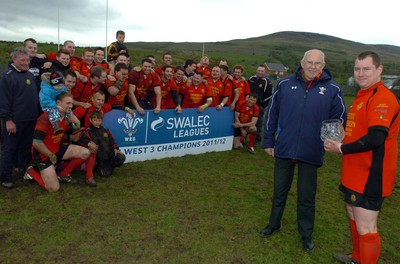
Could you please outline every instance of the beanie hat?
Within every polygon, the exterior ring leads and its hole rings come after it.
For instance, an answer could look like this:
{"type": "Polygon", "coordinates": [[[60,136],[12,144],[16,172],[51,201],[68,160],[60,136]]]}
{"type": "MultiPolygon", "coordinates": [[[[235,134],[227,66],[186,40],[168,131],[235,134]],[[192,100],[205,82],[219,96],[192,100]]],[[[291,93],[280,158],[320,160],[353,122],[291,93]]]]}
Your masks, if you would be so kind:
{"type": "Polygon", "coordinates": [[[57,72],[52,72],[50,76],[50,84],[53,86],[60,84],[63,84],[64,83],[63,76],[60,72],[56,71],[57,72]]]}

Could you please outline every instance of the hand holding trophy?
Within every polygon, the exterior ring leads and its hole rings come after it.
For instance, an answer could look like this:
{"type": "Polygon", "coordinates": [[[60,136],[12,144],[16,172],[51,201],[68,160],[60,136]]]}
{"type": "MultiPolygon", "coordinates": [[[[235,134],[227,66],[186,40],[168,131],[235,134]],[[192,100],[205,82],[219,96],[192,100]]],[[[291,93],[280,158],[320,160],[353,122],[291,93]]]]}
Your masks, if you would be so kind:
{"type": "Polygon", "coordinates": [[[345,134],[345,132],[342,123],[339,119],[330,119],[322,122],[320,137],[322,141],[324,141],[328,139],[338,142],[342,142],[344,138],[345,134]]]}

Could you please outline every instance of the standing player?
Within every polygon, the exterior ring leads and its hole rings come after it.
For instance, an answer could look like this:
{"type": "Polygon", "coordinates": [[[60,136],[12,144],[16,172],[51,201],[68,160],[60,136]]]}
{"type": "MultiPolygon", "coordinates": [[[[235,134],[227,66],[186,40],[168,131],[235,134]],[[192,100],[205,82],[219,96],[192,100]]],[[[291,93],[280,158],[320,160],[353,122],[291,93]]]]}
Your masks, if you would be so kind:
{"type": "Polygon", "coordinates": [[[346,135],[343,143],[326,140],[325,145],[325,150],[343,155],[342,162],[342,173],[340,189],[344,194],[347,210],[350,220],[350,227],[353,243],[353,249],[351,257],[340,254],[335,255],[336,258],[347,263],[377,263],[380,253],[381,244],[377,224],[378,216],[385,197],[392,193],[396,176],[396,170],[398,159],[398,135],[400,123],[399,104],[395,95],[385,87],[381,80],[383,69],[380,58],[375,52],[368,51],[359,54],[355,61],[354,72],[354,78],[360,87],[355,100],[350,108],[346,128],[346,135]]]}

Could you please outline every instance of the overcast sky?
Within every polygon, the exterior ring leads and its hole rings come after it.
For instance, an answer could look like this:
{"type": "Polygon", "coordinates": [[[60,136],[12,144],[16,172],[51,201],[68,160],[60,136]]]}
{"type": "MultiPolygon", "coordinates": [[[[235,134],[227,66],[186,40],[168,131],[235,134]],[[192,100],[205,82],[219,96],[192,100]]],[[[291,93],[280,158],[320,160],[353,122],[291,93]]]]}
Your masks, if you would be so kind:
{"type": "Polygon", "coordinates": [[[107,0],[2,0],[0,12],[0,40],[19,41],[32,37],[41,42],[63,42],[68,39],[73,40],[77,46],[104,46],[115,41],[115,32],[120,29],[126,32],[126,42],[144,41],[149,42],[163,41],[180,42],[213,42],[256,37],[282,31],[298,31],[319,33],[367,44],[386,44],[400,46],[400,11],[393,6],[397,1],[381,0],[338,0],[324,1],[308,0],[304,1],[292,0],[281,1],[257,0],[108,0],[108,21],[107,18],[107,0]]]}

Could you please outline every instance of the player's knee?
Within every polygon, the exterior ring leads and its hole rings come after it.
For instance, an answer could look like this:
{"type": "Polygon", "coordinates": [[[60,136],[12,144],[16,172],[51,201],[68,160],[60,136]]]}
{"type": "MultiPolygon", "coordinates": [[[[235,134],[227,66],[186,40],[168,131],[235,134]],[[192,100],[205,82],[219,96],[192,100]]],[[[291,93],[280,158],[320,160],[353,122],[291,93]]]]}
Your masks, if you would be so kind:
{"type": "Polygon", "coordinates": [[[252,133],[256,133],[257,131],[257,127],[256,126],[253,126],[249,127],[249,132],[252,133]]]}
{"type": "Polygon", "coordinates": [[[81,158],[86,160],[90,155],[90,153],[89,149],[85,148],[82,148],[84,149],[80,152],[81,158]]]}
{"type": "Polygon", "coordinates": [[[45,187],[48,192],[56,192],[58,191],[60,186],[58,185],[60,184],[49,184],[51,185],[46,185],[46,187],[45,187]]]}

